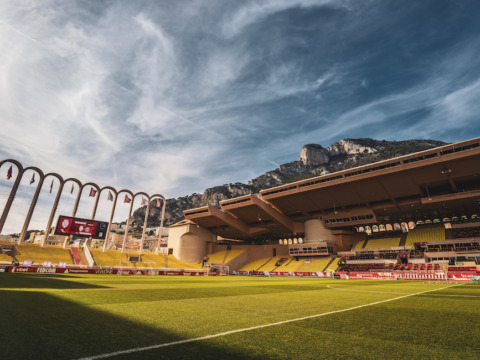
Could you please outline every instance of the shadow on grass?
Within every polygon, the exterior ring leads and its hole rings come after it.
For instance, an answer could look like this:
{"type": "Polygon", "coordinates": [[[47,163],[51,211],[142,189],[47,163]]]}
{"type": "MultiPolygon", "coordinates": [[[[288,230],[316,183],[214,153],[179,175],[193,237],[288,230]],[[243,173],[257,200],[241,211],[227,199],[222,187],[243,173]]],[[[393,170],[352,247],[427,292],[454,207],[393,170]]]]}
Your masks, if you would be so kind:
{"type": "Polygon", "coordinates": [[[29,289],[90,289],[109,288],[104,286],[89,284],[84,282],[68,281],[77,276],[57,274],[35,274],[37,273],[30,274],[26,273],[22,274],[0,273],[0,289],[18,289],[22,288],[29,289]]]}
{"type": "MultiPolygon", "coordinates": [[[[4,360],[15,359],[74,359],[123,350],[182,340],[180,336],[152,327],[109,314],[44,292],[30,291],[0,290],[1,315],[2,329],[0,345],[0,358],[4,360]]],[[[195,342],[186,346],[181,344],[154,350],[144,351],[112,358],[118,359],[257,359],[251,356],[228,349],[208,346],[203,342],[195,342]]]]}

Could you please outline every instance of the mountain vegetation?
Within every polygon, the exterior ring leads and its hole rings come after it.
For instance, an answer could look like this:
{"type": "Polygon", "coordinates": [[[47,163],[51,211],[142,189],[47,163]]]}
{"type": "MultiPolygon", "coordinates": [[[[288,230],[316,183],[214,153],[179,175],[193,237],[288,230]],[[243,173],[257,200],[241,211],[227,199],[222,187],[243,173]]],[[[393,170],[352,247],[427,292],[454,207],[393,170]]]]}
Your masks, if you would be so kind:
{"type": "MultiPolygon", "coordinates": [[[[306,144],[301,150],[299,159],[282,165],[251,180],[246,184],[240,183],[226,184],[206,189],[202,195],[196,193],[183,197],[167,199],[164,225],[168,226],[182,220],[184,210],[206,206],[219,206],[219,202],[228,199],[250,194],[257,193],[261,190],[305,179],[351,168],[412,153],[444,145],[444,142],[433,140],[416,140],[396,141],[376,140],[368,138],[343,139],[325,148],[318,144],[306,144]]],[[[149,227],[159,226],[161,217],[161,209],[151,205],[148,220],[149,227]]],[[[138,225],[143,224],[146,206],[142,206],[133,213],[133,223],[138,225]]]]}

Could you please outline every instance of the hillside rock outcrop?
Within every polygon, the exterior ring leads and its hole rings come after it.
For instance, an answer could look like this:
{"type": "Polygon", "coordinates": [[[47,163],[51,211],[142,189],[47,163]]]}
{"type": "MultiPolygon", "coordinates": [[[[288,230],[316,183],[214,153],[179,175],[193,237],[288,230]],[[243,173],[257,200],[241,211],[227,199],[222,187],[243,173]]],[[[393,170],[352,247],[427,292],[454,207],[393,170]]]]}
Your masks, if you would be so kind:
{"type": "MultiPolygon", "coordinates": [[[[367,138],[358,139],[346,139],[333,143],[326,149],[318,144],[307,144],[301,150],[299,160],[280,165],[277,169],[269,171],[251,180],[246,184],[241,183],[227,184],[206,189],[203,194],[194,194],[174,199],[167,199],[166,203],[165,222],[166,227],[183,219],[183,211],[204,206],[218,206],[220,201],[245,195],[257,193],[261,190],[305,179],[375,162],[444,145],[444,142],[432,140],[417,140],[395,141],[376,140],[367,138]]],[[[151,205],[149,215],[149,226],[158,226],[160,222],[161,210],[151,205]]],[[[146,207],[141,207],[135,211],[132,222],[142,225],[146,207]]]]}

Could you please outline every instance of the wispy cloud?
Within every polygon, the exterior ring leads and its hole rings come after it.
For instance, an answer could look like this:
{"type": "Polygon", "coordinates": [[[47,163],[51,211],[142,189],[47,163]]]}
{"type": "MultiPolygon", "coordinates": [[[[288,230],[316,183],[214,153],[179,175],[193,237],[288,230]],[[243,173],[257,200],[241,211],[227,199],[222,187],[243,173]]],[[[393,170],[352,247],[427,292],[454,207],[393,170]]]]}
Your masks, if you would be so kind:
{"type": "Polygon", "coordinates": [[[461,6],[453,2],[438,3],[428,1],[396,7],[393,1],[267,0],[249,0],[238,2],[207,0],[180,2],[121,1],[102,2],[92,1],[71,1],[68,6],[55,1],[24,1],[0,2],[0,158],[13,157],[25,164],[99,184],[163,194],[168,197],[190,194],[218,184],[248,180],[283,163],[294,160],[305,143],[328,143],[347,137],[379,137],[393,139],[431,136],[448,142],[480,135],[480,126],[477,121],[480,71],[477,12],[479,4],[467,1],[461,6]]]}

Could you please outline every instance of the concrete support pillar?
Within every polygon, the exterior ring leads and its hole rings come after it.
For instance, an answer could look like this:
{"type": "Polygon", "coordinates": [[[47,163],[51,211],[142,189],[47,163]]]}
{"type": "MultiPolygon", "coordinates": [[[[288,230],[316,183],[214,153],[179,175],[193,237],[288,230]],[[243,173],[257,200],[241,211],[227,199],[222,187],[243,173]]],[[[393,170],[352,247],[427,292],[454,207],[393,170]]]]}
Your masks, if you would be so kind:
{"type": "Polygon", "coordinates": [[[118,194],[116,192],[114,196],[113,202],[109,223],[105,239],[103,248],[103,252],[106,252],[108,242],[110,234],[111,228],[112,223],[116,207],[117,199],[118,194]]]}
{"type": "Polygon", "coordinates": [[[71,234],[70,236],[66,236],[63,243],[63,248],[66,249],[67,249],[71,239],[72,239],[72,238],[71,234]]]}
{"type": "Polygon", "coordinates": [[[3,211],[2,215],[0,218],[0,234],[1,234],[9,212],[14,199],[23,175],[23,170],[19,169],[19,172],[16,179],[14,184],[11,190],[3,211]]]}
{"type": "Polygon", "coordinates": [[[141,255],[143,251],[144,244],[146,232],[147,223],[148,219],[150,203],[150,201],[148,201],[145,215],[144,224],[141,241],[140,246],[139,254],[141,255]]]}
{"type": "Polygon", "coordinates": [[[18,245],[22,245],[25,239],[26,233],[37,202],[42,186],[44,181],[44,177],[39,174],[40,179],[39,180],[36,190],[31,202],[29,210],[25,219],[21,234],[20,235],[18,241],[18,245]]]}
{"type": "Polygon", "coordinates": [[[317,219],[312,219],[305,222],[305,243],[331,242],[335,243],[335,237],[330,230],[325,227],[323,220],[317,219]]]}
{"type": "Polygon", "coordinates": [[[97,192],[95,202],[92,213],[91,219],[93,220],[95,219],[96,211],[97,209],[100,196],[100,192],[97,188],[97,192]]]}
{"type": "Polygon", "coordinates": [[[129,212],[126,225],[125,233],[123,242],[122,247],[122,251],[120,252],[124,253],[125,251],[126,243],[128,236],[129,227],[130,225],[131,215],[133,207],[133,201],[134,203],[133,195],[131,201],[130,205],[129,212]]]}
{"type": "Polygon", "coordinates": [[[159,233],[159,239],[157,243],[156,252],[157,256],[159,254],[160,250],[160,246],[163,230],[164,219],[166,203],[164,197],[162,200],[162,208],[161,221],[159,233]]]}
{"type": "Polygon", "coordinates": [[[77,195],[77,196],[72,213],[72,217],[75,217],[77,212],[79,203],[84,186],[80,186],[82,187],[79,187],[79,191],[77,195]]]}
{"type": "Polygon", "coordinates": [[[41,245],[43,247],[45,247],[52,224],[54,216],[55,216],[61,196],[62,190],[63,190],[64,182],[60,180],[60,185],[55,199],[52,208],[45,232],[45,235],[41,245]]]}

